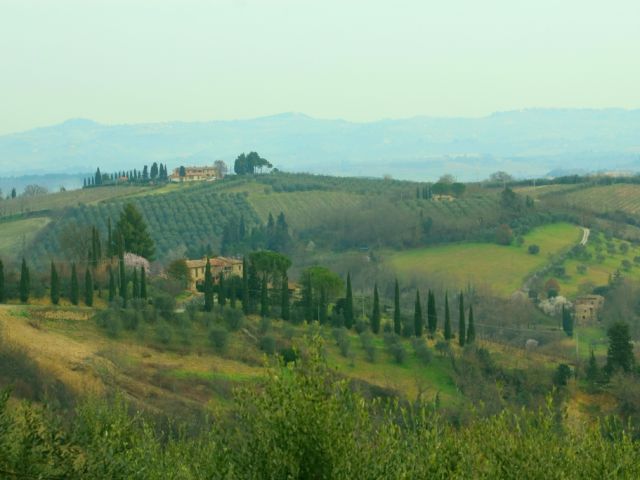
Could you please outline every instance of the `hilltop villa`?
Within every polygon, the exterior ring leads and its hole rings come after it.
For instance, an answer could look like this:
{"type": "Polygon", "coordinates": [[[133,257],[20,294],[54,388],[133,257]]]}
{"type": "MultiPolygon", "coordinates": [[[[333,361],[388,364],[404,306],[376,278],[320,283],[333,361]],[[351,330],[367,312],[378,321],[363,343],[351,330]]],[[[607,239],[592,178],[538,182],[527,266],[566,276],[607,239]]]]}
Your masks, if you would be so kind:
{"type": "MultiPolygon", "coordinates": [[[[237,276],[241,277],[243,273],[243,262],[239,259],[224,257],[216,257],[208,259],[211,267],[211,273],[215,282],[222,272],[224,277],[237,276]]],[[[190,273],[190,287],[194,292],[197,288],[197,285],[201,284],[204,280],[207,258],[195,260],[185,260],[190,273]]]]}
{"type": "Polygon", "coordinates": [[[170,176],[170,181],[174,182],[210,181],[216,180],[218,174],[217,169],[213,166],[191,166],[189,167],[183,167],[175,168],[170,176]],[[184,168],[185,175],[181,177],[180,172],[181,168],[184,168]]]}

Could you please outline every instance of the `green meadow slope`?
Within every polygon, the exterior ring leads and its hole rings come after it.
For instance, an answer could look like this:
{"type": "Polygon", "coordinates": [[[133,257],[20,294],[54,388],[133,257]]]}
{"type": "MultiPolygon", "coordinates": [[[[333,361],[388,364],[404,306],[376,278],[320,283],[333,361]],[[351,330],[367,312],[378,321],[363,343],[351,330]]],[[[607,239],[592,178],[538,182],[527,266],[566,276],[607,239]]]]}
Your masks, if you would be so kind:
{"type": "Polygon", "coordinates": [[[464,288],[469,284],[486,289],[502,296],[508,296],[521,287],[527,276],[546,265],[551,257],[577,244],[582,237],[582,230],[577,226],[565,223],[557,223],[536,228],[524,237],[524,244],[520,246],[514,245],[508,246],[486,243],[465,243],[415,249],[398,252],[387,252],[386,262],[403,278],[421,276],[425,278],[438,278],[443,282],[457,288],[464,288]],[[535,255],[528,254],[527,248],[534,243],[540,247],[540,253],[535,255]]]}

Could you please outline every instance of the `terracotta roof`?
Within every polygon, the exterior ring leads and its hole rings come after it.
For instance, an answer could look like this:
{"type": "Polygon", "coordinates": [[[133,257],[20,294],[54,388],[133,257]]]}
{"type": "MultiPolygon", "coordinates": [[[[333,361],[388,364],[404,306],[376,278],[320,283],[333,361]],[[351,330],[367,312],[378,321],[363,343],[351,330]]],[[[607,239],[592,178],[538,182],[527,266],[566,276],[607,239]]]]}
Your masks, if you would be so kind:
{"type": "MultiPolygon", "coordinates": [[[[232,258],[222,257],[214,257],[209,260],[210,265],[214,267],[224,267],[226,266],[242,264],[242,260],[232,258]]],[[[201,268],[206,266],[206,258],[201,259],[193,260],[186,260],[185,262],[188,268],[201,268]]]]}

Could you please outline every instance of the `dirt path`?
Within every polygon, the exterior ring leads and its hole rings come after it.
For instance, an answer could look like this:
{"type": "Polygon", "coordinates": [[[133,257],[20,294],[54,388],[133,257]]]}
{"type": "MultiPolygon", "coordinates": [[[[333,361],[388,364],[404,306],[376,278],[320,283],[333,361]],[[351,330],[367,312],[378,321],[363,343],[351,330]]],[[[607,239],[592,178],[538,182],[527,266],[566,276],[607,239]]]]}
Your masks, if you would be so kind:
{"type": "Polygon", "coordinates": [[[583,236],[581,242],[580,240],[580,245],[581,245],[585,246],[587,243],[589,239],[590,235],[590,229],[585,227],[581,227],[583,231],[583,236]]]}

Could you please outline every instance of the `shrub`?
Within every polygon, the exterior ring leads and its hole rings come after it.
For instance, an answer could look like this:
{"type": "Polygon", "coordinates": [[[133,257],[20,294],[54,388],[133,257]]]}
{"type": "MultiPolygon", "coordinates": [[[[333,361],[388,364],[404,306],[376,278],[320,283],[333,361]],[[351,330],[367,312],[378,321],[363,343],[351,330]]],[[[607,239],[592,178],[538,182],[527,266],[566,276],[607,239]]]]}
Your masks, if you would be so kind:
{"type": "Polygon", "coordinates": [[[210,329],[209,334],[209,340],[213,348],[218,351],[223,351],[226,347],[228,340],[228,331],[224,327],[219,325],[215,325],[210,329]]]}
{"type": "Polygon", "coordinates": [[[334,338],[342,356],[347,357],[349,356],[351,344],[346,328],[342,327],[340,328],[333,328],[333,334],[334,338]]]}
{"type": "Polygon", "coordinates": [[[436,343],[435,348],[437,352],[438,352],[440,356],[449,356],[451,353],[451,348],[449,343],[441,340],[436,343]]]}
{"type": "Polygon", "coordinates": [[[271,328],[271,319],[268,317],[261,317],[260,320],[258,328],[259,333],[263,335],[267,333],[271,328]]]}
{"type": "Polygon", "coordinates": [[[284,326],[283,331],[283,336],[288,340],[292,340],[295,335],[296,331],[294,327],[288,324],[284,326]]]}
{"type": "Polygon", "coordinates": [[[284,347],[279,350],[279,354],[282,358],[284,363],[286,364],[294,362],[298,360],[298,355],[295,349],[291,347],[284,347]]]}
{"type": "Polygon", "coordinates": [[[360,334],[366,331],[369,327],[369,323],[362,318],[358,318],[360,319],[357,319],[354,326],[355,330],[358,334],[360,334]]]}
{"type": "Polygon", "coordinates": [[[222,316],[225,323],[229,331],[235,331],[239,330],[243,326],[245,318],[241,310],[228,307],[224,307],[222,316]]]}
{"type": "Polygon", "coordinates": [[[259,341],[259,348],[264,352],[269,355],[273,355],[276,350],[276,341],[274,337],[270,335],[266,335],[261,337],[259,341]]]}
{"type": "Polygon", "coordinates": [[[528,253],[534,255],[538,254],[540,252],[540,248],[538,245],[534,244],[528,246],[528,253]]]}
{"type": "Polygon", "coordinates": [[[406,351],[403,345],[399,336],[394,333],[384,334],[384,340],[387,351],[398,364],[402,364],[406,357],[406,351]]]}
{"type": "Polygon", "coordinates": [[[121,314],[120,316],[121,311],[116,309],[110,308],[99,313],[97,317],[97,321],[98,325],[106,330],[108,336],[114,338],[118,337],[122,327],[121,314]]]}
{"type": "Polygon", "coordinates": [[[406,356],[406,351],[402,343],[399,342],[389,346],[389,352],[392,356],[396,363],[401,364],[405,362],[406,356]]]}
{"type": "Polygon", "coordinates": [[[554,374],[553,381],[555,385],[560,386],[567,386],[568,381],[571,377],[571,370],[569,366],[563,363],[559,364],[554,374]]]}
{"type": "Polygon", "coordinates": [[[141,311],[137,310],[132,310],[128,311],[121,311],[122,318],[122,322],[124,329],[131,331],[137,330],[140,324],[144,317],[141,311]]]}
{"type": "Polygon", "coordinates": [[[170,327],[166,321],[160,321],[156,327],[156,335],[157,339],[160,343],[164,345],[168,345],[171,341],[172,337],[172,331],[170,327]]]}
{"type": "Polygon", "coordinates": [[[376,358],[376,349],[374,343],[373,335],[370,332],[366,331],[360,334],[360,340],[367,359],[369,362],[374,363],[376,358]]]}
{"type": "Polygon", "coordinates": [[[417,358],[425,365],[430,363],[432,359],[432,353],[426,344],[422,339],[417,339],[417,338],[413,340],[413,344],[414,352],[417,358]]]}
{"type": "Polygon", "coordinates": [[[153,300],[153,304],[158,313],[164,318],[168,320],[173,319],[176,306],[175,298],[168,294],[161,293],[155,296],[153,300]]]}

